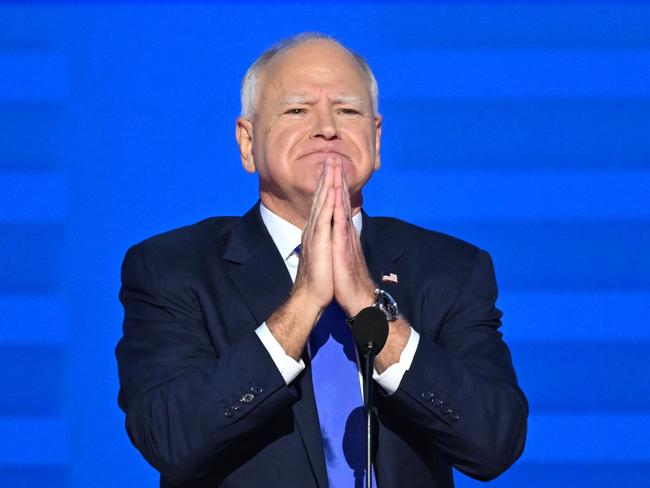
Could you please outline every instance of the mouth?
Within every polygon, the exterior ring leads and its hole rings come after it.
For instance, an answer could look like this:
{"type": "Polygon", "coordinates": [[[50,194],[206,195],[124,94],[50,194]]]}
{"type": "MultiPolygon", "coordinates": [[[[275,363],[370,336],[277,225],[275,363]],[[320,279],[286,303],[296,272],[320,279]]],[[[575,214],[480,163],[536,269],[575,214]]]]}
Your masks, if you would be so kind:
{"type": "Polygon", "coordinates": [[[334,151],[312,151],[302,155],[297,159],[302,160],[316,160],[316,162],[324,162],[328,158],[340,158],[345,161],[349,161],[348,156],[342,153],[334,151]]]}

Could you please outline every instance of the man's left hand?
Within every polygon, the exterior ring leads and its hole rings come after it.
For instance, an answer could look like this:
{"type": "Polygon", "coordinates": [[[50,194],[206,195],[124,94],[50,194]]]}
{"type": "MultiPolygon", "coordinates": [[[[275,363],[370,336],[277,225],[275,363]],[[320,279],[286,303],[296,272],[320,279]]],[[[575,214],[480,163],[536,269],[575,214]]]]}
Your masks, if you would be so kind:
{"type": "Polygon", "coordinates": [[[352,222],[352,213],[349,190],[344,175],[343,164],[336,164],[334,168],[334,182],[335,198],[332,235],[332,250],[334,285],[334,296],[336,300],[348,316],[355,316],[360,310],[373,304],[375,297],[374,292],[375,286],[369,274],[363,253],[359,236],[352,222]]]}
{"type": "MultiPolygon", "coordinates": [[[[360,238],[352,222],[353,213],[350,202],[350,195],[344,173],[342,164],[336,164],[334,168],[334,180],[335,198],[332,237],[332,250],[334,285],[334,296],[336,300],[348,316],[355,316],[364,308],[371,306],[375,300],[375,284],[370,276],[363,253],[360,238]]],[[[401,354],[410,336],[411,330],[410,326],[402,316],[390,324],[388,341],[376,359],[376,370],[381,373],[390,366],[398,362],[401,354]]]]}

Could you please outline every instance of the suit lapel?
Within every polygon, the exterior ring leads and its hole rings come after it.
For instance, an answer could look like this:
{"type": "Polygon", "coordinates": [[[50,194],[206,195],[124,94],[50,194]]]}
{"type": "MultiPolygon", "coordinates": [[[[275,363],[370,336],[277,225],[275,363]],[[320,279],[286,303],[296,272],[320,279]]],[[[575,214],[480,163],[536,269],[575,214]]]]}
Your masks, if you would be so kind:
{"type": "Polygon", "coordinates": [[[401,261],[407,252],[398,235],[386,235],[382,230],[380,223],[363,212],[363,221],[361,239],[364,255],[371,277],[378,287],[390,293],[395,299],[400,307],[401,312],[405,311],[403,307],[405,303],[407,285],[404,281],[407,277],[401,261]],[[396,274],[398,282],[384,281],[382,276],[396,274]]]}
{"type": "Polygon", "coordinates": [[[278,251],[261,218],[258,204],[253,207],[233,229],[223,255],[226,271],[238,290],[253,316],[257,325],[266,320],[279,306],[287,298],[292,286],[292,282],[283,260],[278,251]]]}
{"type": "MultiPolygon", "coordinates": [[[[265,321],[282,303],[287,297],[292,287],[292,282],[284,261],[266,228],[260,215],[258,203],[249,211],[232,231],[230,240],[226,246],[223,256],[226,271],[235,285],[258,325],[265,321]]],[[[295,419],[315,477],[320,487],[327,487],[327,478],[321,434],[313,390],[310,364],[290,386],[298,390],[300,398],[292,407],[295,419]]]]}

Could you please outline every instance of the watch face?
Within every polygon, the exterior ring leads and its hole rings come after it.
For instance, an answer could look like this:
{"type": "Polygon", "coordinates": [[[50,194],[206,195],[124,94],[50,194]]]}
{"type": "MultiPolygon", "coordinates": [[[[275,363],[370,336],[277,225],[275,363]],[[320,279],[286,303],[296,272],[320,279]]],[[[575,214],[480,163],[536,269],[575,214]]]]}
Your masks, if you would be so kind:
{"type": "Polygon", "coordinates": [[[387,317],[388,321],[393,321],[397,319],[398,313],[398,307],[396,302],[390,294],[382,290],[377,290],[377,304],[380,309],[384,312],[387,317]]]}

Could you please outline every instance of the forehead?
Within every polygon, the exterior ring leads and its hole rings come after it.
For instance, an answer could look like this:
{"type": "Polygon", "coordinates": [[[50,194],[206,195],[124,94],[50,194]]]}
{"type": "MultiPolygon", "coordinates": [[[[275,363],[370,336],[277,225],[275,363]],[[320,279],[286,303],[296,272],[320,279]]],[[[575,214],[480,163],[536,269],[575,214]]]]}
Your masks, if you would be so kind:
{"type": "Polygon", "coordinates": [[[309,93],[316,90],[327,89],[338,90],[341,94],[369,98],[369,87],[368,78],[352,54],[340,46],[330,41],[324,40],[316,40],[289,48],[273,57],[262,71],[259,82],[260,90],[264,92],[264,99],[273,94],[285,95],[289,93],[294,94],[309,93]]]}

